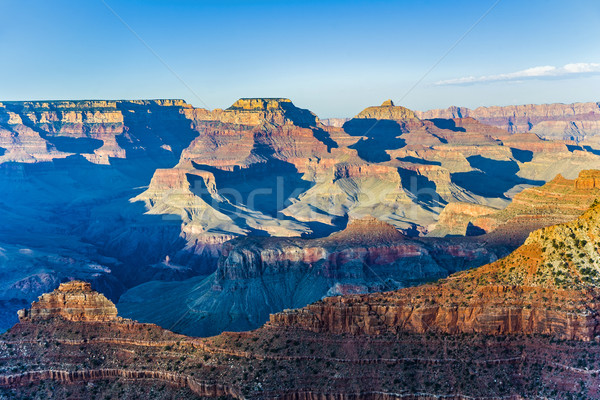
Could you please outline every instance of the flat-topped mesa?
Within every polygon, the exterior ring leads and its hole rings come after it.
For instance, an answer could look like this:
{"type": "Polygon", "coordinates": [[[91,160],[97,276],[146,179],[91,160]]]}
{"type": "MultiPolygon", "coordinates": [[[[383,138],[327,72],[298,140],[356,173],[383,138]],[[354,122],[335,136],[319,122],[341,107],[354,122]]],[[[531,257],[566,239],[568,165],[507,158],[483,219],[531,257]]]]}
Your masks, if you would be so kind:
{"type": "Polygon", "coordinates": [[[382,119],[386,120],[409,121],[419,121],[415,113],[410,109],[400,106],[395,106],[392,100],[385,100],[381,106],[376,106],[368,107],[355,116],[355,118],[362,119],[382,119]]]}
{"type": "Polygon", "coordinates": [[[293,124],[304,127],[316,126],[319,121],[315,114],[308,110],[299,108],[294,105],[290,99],[284,98],[241,98],[235,102],[232,106],[223,111],[219,118],[221,122],[249,125],[259,125],[265,122],[278,125],[293,124]]]}
{"type": "Polygon", "coordinates": [[[283,109],[282,103],[288,103],[293,105],[290,99],[284,98],[241,98],[234,103],[228,110],[260,111],[279,110],[283,109]]]}
{"type": "Polygon", "coordinates": [[[406,237],[392,225],[373,217],[365,217],[358,219],[354,219],[350,221],[345,229],[329,236],[328,239],[348,241],[354,241],[364,243],[379,242],[377,243],[389,242],[387,243],[394,242],[404,239],[406,237]]]}
{"type": "Polygon", "coordinates": [[[60,285],[59,288],[50,293],[43,294],[37,301],[33,303],[30,309],[19,310],[18,315],[21,322],[28,321],[41,321],[61,318],[70,321],[84,321],[88,322],[97,321],[109,321],[118,320],[117,313],[117,309],[114,304],[103,295],[91,289],[91,284],[83,281],[71,281],[60,285]]]}
{"type": "Polygon", "coordinates": [[[192,108],[192,105],[188,104],[185,100],[179,99],[154,99],[150,100],[62,100],[40,101],[4,101],[0,103],[0,107],[19,108],[24,112],[41,111],[81,111],[111,109],[116,109],[121,105],[133,104],[137,105],[150,106],[152,105],[166,107],[175,107],[192,108]]]}

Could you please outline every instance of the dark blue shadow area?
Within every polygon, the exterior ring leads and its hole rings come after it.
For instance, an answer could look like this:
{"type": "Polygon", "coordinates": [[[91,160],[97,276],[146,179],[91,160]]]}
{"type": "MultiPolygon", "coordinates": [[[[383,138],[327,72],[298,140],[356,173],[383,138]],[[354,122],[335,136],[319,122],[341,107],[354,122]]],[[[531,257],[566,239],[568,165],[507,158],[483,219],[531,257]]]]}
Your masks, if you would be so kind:
{"type": "Polygon", "coordinates": [[[519,170],[519,167],[516,161],[507,160],[507,161],[491,159],[478,155],[469,157],[467,159],[472,167],[479,170],[451,174],[452,181],[467,190],[477,195],[487,197],[506,198],[504,193],[513,187],[519,184],[527,184],[539,186],[545,183],[544,181],[537,181],[520,178],[516,175],[519,170]]]}
{"type": "Polygon", "coordinates": [[[160,159],[162,163],[176,164],[183,150],[189,146],[192,140],[198,136],[198,132],[192,128],[192,122],[179,112],[179,107],[167,107],[154,104],[138,104],[127,102],[117,103],[117,108],[123,112],[124,124],[130,128],[127,135],[117,135],[117,144],[126,150],[127,158],[135,158],[139,157],[155,159],[160,159]],[[167,145],[171,150],[166,149],[167,145]]]}
{"type": "Polygon", "coordinates": [[[2,156],[6,153],[6,149],[2,147],[0,147],[0,156],[2,156]]]}
{"type": "Polygon", "coordinates": [[[385,151],[399,149],[405,146],[405,140],[399,137],[403,134],[402,127],[395,121],[390,120],[362,119],[358,119],[353,119],[345,123],[343,127],[344,131],[350,135],[355,136],[362,136],[367,137],[348,147],[357,150],[358,155],[365,161],[377,163],[391,160],[391,157],[385,151]]]}
{"type": "Polygon", "coordinates": [[[432,211],[431,207],[446,203],[437,192],[435,183],[423,176],[411,170],[402,168],[398,168],[398,172],[401,178],[402,187],[406,190],[414,195],[421,206],[425,209],[432,211]]]}
{"type": "Polygon", "coordinates": [[[302,237],[305,238],[320,238],[328,236],[337,231],[344,229],[347,225],[349,219],[347,215],[332,219],[332,225],[331,225],[315,221],[303,222],[311,229],[312,233],[310,234],[303,234],[302,237]]]}
{"type": "MultiPolygon", "coordinates": [[[[253,164],[247,168],[237,168],[232,171],[226,171],[206,165],[193,164],[196,169],[208,171],[214,174],[216,185],[220,195],[226,198],[231,204],[245,206],[275,218],[289,219],[279,213],[291,204],[291,200],[312,187],[314,183],[302,179],[302,174],[298,172],[294,165],[277,159],[270,159],[268,163],[261,163],[253,164]]],[[[189,174],[190,183],[193,192],[210,203],[214,201],[208,195],[202,179],[189,174]]],[[[223,203],[211,204],[224,213],[235,211],[222,208],[230,206],[223,203]]]]}
{"type": "Polygon", "coordinates": [[[103,146],[103,141],[101,140],[89,138],[78,138],[62,136],[46,136],[45,139],[56,147],[58,151],[70,153],[93,154],[95,150],[103,146]]]}
{"type": "Polygon", "coordinates": [[[600,150],[592,148],[591,146],[583,146],[584,149],[589,152],[596,155],[600,155],[600,150]]]}
{"type": "Polygon", "coordinates": [[[528,150],[523,150],[519,149],[511,148],[511,150],[513,158],[522,163],[524,163],[532,161],[533,157],[533,152],[528,150]]]}
{"type": "Polygon", "coordinates": [[[4,163],[0,165],[0,210],[3,226],[0,232],[0,242],[25,246],[56,252],[59,256],[63,250],[75,252],[111,269],[109,273],[99,273],[110,277],[102,291],[116,299],[125,289],[150,280],[161,279],[185,279],[196,274],[214,270],[217,261],[191,260],[189,268],[173,269],[154,267],[168,255],[176,262],[176,257],[186,244],[181,235],[181,219],[177,216],[150,215],[142,202],[131,203],[129,200],[141,192],[155,170],[147,168],[158,163],[165,167],[173,166],[141,157],[130,160],[121,160],[113,165],[100,165],[91,163],[79,154],[50,162],[30,163],[4,163]]]}
{"type": "Polygon", "coordinates": [[[466,132],[466,129],[462,127],[457,127],[455,121],[451,119],[447,119],[435,118],[436,119],[432,119],[428,120],[431,121],[437,128],[441,129],[450,130],[456,132],[466,132]]]}
{"type": "Polygon", "coordinates": [[[286,111],[286,117],[290,118],[294,123],[296,125],[305,128],[314,127],[316,124],[316,115],[309,110],[296,107],[290,102],[280,102],[280,107],[286,111]]]}
{"type": "Polygon", "coordinates": [[[327,146],[327,150],[330,154],[332,148],[337,148],[339,147],[337,143],[332,139],[331,138],[329,132],[325,131],[325,130],[313,128],[312,130],[315,138],[327,146]]]}
{"type": "MultiPolygon", "coordinates": [[[[577,150],[581,150],[583,149],[582,146],[576,145],[569,145],[567,144],[566,146],[569,152],[573,152],[577,150]]],[[[573,140],[572,138],[571,140],[573,140]]]]}
{"type": "MultiPolygon", "coordinates": [[[[179,217],[146,214],[145,206],[142,202],[131,203],[129,199],[140,193],[142,189],[133,189],[147,183],[144,172],[141,177],[126,176],[112,165],[99,165],[88,162],[83,156],[78,155],[56,160],[51,163],[19,164],[19,168],[13,168],[14,173],[18,173],[20,181],[19,185],[12,185],[13,189],[9,197],[4,196],[2,202],[9,204],[19,203],[19,208],[32,210],[31,214],[20,213],[19,220],[35,219],[39,222],[28,231],[32,234],[30,245],[34,245],[45,234],[69,234],[82,238],[95,245],[104,255],[116,258],[129,265],[141,266],[159,262],[169,251],[175,252],[184,246],[184,242],[179,238],[181,221],[179,217]]],[[[3,232],[22,230],[22,228],[5,225],[3,232]]],[[[19,238],[21,242],[27,238],[19,238]]]]}
{"type": "Polygon", "coordinates": [[[472,222],[469,222],[466,229],[465,235],[468,236],[479,236],[485,234],[486,232],[485,230],[472,224],[472,222]]]}
{"type": "Polygon", "coordinates": [[[406,156],[408,157],[396,158],[398,161],[412,163],[422,165],[434,165],[441,166],[441,162],[436,161],[432,161],[419,158],[411,156],[406,156]]]}

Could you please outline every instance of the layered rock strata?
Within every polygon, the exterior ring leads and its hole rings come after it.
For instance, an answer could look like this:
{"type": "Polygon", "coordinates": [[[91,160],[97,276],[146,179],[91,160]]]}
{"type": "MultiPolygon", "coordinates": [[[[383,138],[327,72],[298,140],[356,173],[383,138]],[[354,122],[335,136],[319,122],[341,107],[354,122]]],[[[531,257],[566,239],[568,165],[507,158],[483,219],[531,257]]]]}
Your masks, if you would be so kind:
{"type": "Polygon", "coordinates": [[[581,141],[600,134],[600,103],[589,102],[589,103],[527,105],[480,107],[473,109],[462,107],[452,107],[415,113],[422,119],[441,118],[457,118],[472,117],[484,123],[504,129],[510,133],[533,132],[545,138],[567,140],[581,141]]]}
{"type": "Polygon", "coordinates": [[[60,284],[59,288],[51,293],[44,294],[34,303],[30,309],[19,310],[19,319],[22,321],[35,321],[48,319],[58,317],[71,321],[107,321],[116,320],[117,316],[117,310],[113,303],[108,300],[105,296],[97,292],[92,291],[90,283],[79,281],[73,281],[60,284]]]}
{"type": "Polygon", "coordinates": [[[522,246],[506,258],[474,270],[459,273],[437,283],[388,293],[328,298],[302,309],[273,315],[270,322],[274,326],[294,326],[317,332],[343,333],[377,335],[385,333],[410,332],[416,333],[439,332],[452,334],[475,333],[495,335],[543,334],[566,340],[592,341],[600,336],[600,294],[598,283],[600,278],[599,237],[600,205],[595,203],[590,209],[573,222],[556,225],[533,232],[522,246]]]}

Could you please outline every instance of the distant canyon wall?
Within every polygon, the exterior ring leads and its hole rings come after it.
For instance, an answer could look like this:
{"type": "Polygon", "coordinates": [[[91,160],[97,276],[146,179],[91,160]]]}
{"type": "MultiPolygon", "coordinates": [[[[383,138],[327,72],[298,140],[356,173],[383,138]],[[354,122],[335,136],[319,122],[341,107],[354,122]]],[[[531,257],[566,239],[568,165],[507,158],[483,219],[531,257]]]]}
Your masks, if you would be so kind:
{"type": "Polygon", "coordinates": [[[444,109],[434,109],[426,111],[415,111],[416,115],[422,119],[451,118],[460,118],[471,117],[483,123],[495,126],[506,130],[511,133],[533,132],[546,139],[572,140],[580,142],[600,134],[600,102],[588,102],[584,103],[562,104],[559,103],[536,105],[520,105],[480,107],[473,109],[454,106],[444,109]]]}

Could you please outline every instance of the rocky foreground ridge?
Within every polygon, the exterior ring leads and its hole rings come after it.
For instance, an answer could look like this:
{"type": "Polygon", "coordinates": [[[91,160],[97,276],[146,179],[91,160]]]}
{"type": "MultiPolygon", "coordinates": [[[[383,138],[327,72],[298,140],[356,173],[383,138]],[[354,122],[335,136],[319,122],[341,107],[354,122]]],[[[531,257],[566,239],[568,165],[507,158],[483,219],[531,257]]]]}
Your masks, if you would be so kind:
{"type": "Polygon", "coordinates": [[[595,205],[576,221],[535,231],[524,246],[506,258],[473,271],[460,273],[436,284],[379,294],[330,298],[300,310],[276,314],[268,325],[253,332],[227,333],[203,340],[174,334],[156,326],[114,317],[99,320],[83,299],[102,299],[83,282],[71,282],[32,305],[39,318],[25,318],[0,338],[0,395],[12,398],[123,398],[151,398],[314,399],[461,399],[598,398],[600,378],[598,317],[597,236],[600,205],[595,205]],[[550,244],[561,239],[556,249],[550,244]],[[90,316],[73,319],[71,315],[90,316]],[[568,255],[565,263],[561,251],[568,255]]]}
{"type": "Polygon", "coordinates": [[[34,303],[30,309],[26,309],[20,310],[18,314],[20,321],[36,321],[49,319],[57,317],[70,321],[108,321],[116,319],[117,314],[117,310],[114,304],[101,294],[91,290],[91,284],[86,282],[76,281],[61,284],[58,289],[50,293],[44,294],[34,303]]]}

